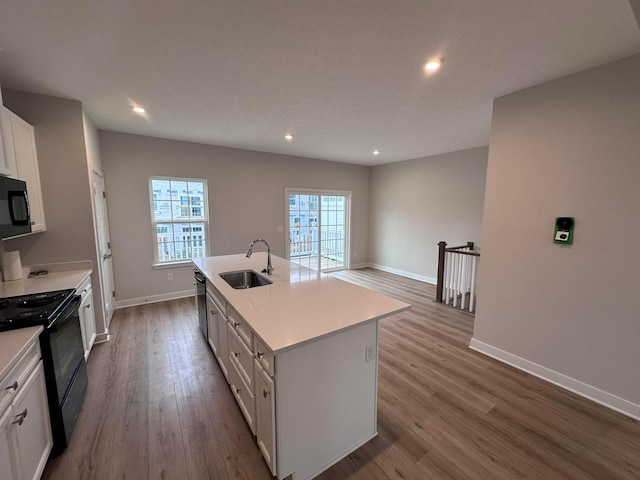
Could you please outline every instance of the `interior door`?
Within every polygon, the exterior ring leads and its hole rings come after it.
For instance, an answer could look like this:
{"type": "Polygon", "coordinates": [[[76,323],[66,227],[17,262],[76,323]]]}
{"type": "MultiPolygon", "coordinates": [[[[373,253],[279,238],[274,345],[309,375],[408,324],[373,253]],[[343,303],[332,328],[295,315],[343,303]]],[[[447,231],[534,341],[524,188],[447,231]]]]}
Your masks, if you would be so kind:
{"type": "Polygon", "coordinates": [[[113,277],[112,256],[110,240],[108,220],[104,179],[100,173],[93,171],[94,201],[97,235],[99,262],[99,272],[104,310],[104,315],[105,331],[108,331],[111,319],[115,308],[114,283],[113,277]]]}

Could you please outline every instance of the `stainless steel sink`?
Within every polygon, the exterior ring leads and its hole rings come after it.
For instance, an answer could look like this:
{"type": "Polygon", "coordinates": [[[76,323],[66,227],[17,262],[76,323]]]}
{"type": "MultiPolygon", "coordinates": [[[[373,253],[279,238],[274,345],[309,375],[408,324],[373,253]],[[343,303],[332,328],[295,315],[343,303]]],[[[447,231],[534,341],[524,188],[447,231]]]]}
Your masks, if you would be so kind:
{"type": "Polygon", "coordinates": [[[256,272],[252,270],[243,270],[241,271],[237,271],[222,273],[219,276],[228,283],[233,289],[244,289],[267,285],[272,284],[272,281],[260,275],[256,272]]]}

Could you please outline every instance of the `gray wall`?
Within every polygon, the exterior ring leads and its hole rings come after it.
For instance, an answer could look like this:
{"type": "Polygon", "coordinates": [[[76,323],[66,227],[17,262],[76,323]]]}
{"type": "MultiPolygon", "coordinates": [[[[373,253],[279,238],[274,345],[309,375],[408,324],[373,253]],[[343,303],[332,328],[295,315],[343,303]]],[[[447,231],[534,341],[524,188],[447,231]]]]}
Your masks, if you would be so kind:
{"type": "Polygon", "coordinates": [[[482,239],[483,250],[480,277],[482,292],[478,300],[474,340],[584,384],[636,405],[640,405],[640,317],[637,300],[640,289],[640,250],[633,243],[640,235],[640,54],[499,98],[494,102],[482,239]],[[572,216],[576,217],[574,245],[559,246],[552,243],[555,216],[572,216]]]}
{"type": "Polygon", "coordinates": [[[437,276],[437,245],[439,241],[444,241],[453,246],[472,241],[479,245],[480,241],[488,150],[487,146],[380,166],[372,167],[370,225],[370,261],[383,268],[434,283],[437,276]]]}
{"type": "MultiPolygon", "coordinates": [[[[98,277],[95,270],[96,258],[91,202],[91,190],[88,173],[82,106],[79,101],[41,95],[9,89],[3,89],[3,99],[5,106],[34,126],[47,232],[4,241],[4,250],[19,250],[24,265],[91,260],[94,266],[92,285],[96,302],[101,299],[98,277]]],[[[96,309],[96,325],[99,333],[103,327],[103,316],[100,309],[96,309]]]]}
{"type": "Polygon", "coordinates": [[[117,299],[119,304],[136,299],[157,299],[174,292],[186,291],[192,289],[192,271],[187,267],[164,270],[153,270],[154,261],[148,183],[149,177],[157,175],[207,179],[209,192],[211,256],[246,252],[249,242],[260,236],[270,241],[275,254],[284,257],[286,232],[277,232],[277,226],[285,226],[285,187],[347,190],[352,191],[352,213],[351,241],[352,263],[366,262],[368,255],[368,233],[370,168],[360,166],[184,142],[111,132],[100,131],[101,154],[106,183],[117,299]],[[174,272],[174,281],[167,281],[167,272],[174,272]]]}

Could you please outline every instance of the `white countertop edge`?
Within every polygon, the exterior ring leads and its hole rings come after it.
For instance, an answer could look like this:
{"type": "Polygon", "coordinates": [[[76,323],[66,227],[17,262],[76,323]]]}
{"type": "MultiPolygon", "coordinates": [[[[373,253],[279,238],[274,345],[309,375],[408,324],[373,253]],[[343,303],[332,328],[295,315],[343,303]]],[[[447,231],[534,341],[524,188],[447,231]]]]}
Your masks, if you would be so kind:
{"type": "Polygon", "coordinates": [[[5,298],[59,290],[76,289],[92,274],[92,270],[88,269],[80,270],[51,272],[46,275],[27,278],[19,280],[0,282],[0,298],[5,298]]]}
{"type": "Polygon", "coordinates": [[[40,334],[43,330],[43,326],[34,326],[2,332],[0,332],[0,382],[2,382],[6,376],[19,361],[30,345],[37,341],[40,334]]]}
{"type": "Polygon", "coordinates": [[[372,322],[377,322],[383,319],[411,309],[411,305],[407,305],[406,307],[372,318],[355,323],[349,325],[306,340],[284,346],[274,349],[254,330],[254,334],[260,339],[262,343],[268,346],[272,351],[274,355],[280,354],[312,342],[333,336],[369,323],[372,322]]]}

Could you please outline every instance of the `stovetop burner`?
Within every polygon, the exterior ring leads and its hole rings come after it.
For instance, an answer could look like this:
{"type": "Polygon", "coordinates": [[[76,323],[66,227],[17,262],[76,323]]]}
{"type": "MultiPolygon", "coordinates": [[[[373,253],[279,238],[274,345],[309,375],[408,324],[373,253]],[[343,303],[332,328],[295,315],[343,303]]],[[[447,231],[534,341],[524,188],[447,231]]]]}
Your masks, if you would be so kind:
{"type": "Polygon", "coordinates": [[[46,325],[48,320],[58,309],[74,291],[73,289],[66,290],[40,293],[6,298],[0,300],[0,331],[26,327],[37,325],[46,325]]]}

